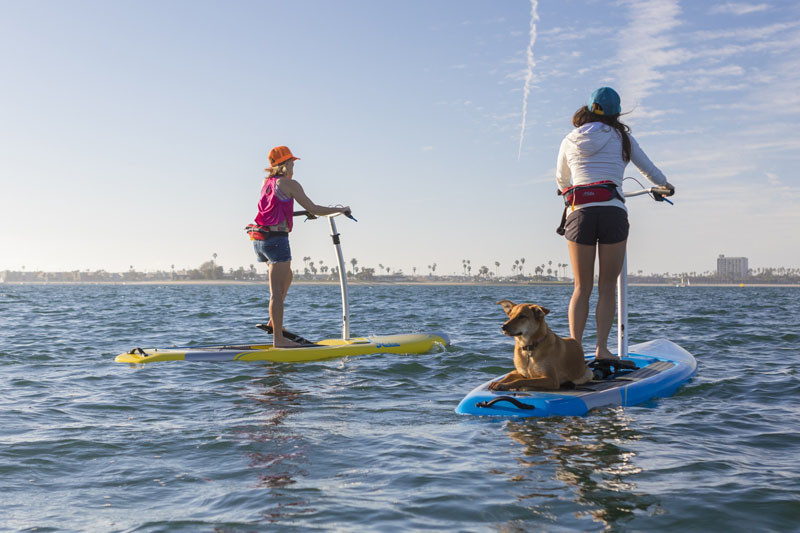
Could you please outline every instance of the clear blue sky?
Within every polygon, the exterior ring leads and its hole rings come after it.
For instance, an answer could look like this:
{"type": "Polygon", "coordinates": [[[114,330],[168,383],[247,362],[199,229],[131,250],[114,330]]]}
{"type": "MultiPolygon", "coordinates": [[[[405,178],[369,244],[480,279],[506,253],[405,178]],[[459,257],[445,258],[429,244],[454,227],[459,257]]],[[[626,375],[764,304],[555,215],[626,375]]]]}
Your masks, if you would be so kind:
{"type": "MultiPolygon", "coordinates": [[[[570,117],[596,86],[616,86],[635,137],[678,190],[673,208],[641,198],[630,201],[629,269],[656,272],[713,271],[717,254],[749,256],[751,266],[800,266],[800,194],[798,174],[800,156],[800,4],[794,1],[734,2],[560,0],[539,2],[524,134],[519,152],[532,5],[530,1],[378,1],[153,2],[0,1],[0,270],[144,269],[194,268],[214,254],[227,269],[256,262],[243,227],[252,220],[269,148],[286,143],[300,157],[295,176],[317,204],[351,204],[359,223],[338,219],[346,258],[356,257],[360,266],[384,266],[422,273],[435,261],[438,273],[460,272],[462,258],[509,274],[512,261],[524,256],[527,265],[567,262],[566,244],[554,231],[562,211],[553,176],[560,139],[571,130],[570,117]]],[[[306,255],[332,266],[334,257],[325,221],[298,223],[291,243],[296,265],[306,255]]]]}

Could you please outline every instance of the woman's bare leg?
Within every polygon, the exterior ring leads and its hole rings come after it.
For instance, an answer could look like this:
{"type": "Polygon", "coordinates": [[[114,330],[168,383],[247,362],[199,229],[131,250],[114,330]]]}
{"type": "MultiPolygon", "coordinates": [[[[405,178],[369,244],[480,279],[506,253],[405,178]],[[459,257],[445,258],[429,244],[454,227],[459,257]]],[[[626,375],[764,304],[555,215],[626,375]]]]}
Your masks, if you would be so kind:
{"type": "Polygon", "coordinates": [[[569,315],[570,335],[582,344],[582,338],[589,312],[589,301],[593,286],[595,251],[595,246],[579,244],[571,241],[567,241],[571,264],[574,276],[574,288],[569,307],[569,315]]]}
{"type": "Polygon", "coordinates": [[[283,337],[283,325],[284,303],[288,290],[293,278],[291,267],[291,262],[286,262],[274,263],[270,264],[269,269],[270,296],[269,305],[270,323],[273,329],[273,347],[296,347],[300,345],[283,337]]]}
{"type": "Polygon", "coordinates": [[[596,357],[602,359],[607,358],[616,359],[619,358],[612,354],[607,347],[608,338],[614,319],[616,304],[615,291],[618,277],[621,271],[625,256],[626,246],[626,240],[618,243],[598,245],[599,268],[598,283],[598,301],[596,309],[597,335],[597,342],[596,357]]]}

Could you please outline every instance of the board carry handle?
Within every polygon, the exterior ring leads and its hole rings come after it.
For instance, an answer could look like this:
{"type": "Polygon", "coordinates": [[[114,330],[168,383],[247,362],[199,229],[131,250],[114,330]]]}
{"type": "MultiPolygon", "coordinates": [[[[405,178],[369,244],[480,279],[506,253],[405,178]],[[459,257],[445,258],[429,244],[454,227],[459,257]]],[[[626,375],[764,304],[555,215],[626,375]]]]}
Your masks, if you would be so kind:
{"type": "Polygon", "coordinates": [[[512,404],[516,407],[520,409],[531,410],[535,409],[535,406],[526,404],[521,402],[515,398],[510,396],[501,396],[496,398],[489,401],[480,402],[476,403],[476,407],[482,408],[486,408],[490,407],[499,402],[506,401],[512,404]]]}

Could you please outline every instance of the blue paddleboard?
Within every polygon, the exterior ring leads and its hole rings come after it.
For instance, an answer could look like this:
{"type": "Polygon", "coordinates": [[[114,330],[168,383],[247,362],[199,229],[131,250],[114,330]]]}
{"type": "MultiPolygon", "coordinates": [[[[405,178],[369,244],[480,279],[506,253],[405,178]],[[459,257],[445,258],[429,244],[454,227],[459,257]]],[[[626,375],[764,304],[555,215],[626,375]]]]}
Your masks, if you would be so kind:
{"type": "Polygon", "coordinates": [[[659,339],[629,347],[627,360],[632,361],[639,368],[631,371],[621,371],[604,380],[590,382],[570,390],[544,391],[492,391],[488,388],[490,383],[504,376],[487,381],[470,392],[457,406],[456,413],[469,415],[519,417],[582,416],[592,409],[611,406],[632,406],[657,397],[666,397],[673,394],[696,373],[696,360],[691,354],[667,339],[659,339]]]}

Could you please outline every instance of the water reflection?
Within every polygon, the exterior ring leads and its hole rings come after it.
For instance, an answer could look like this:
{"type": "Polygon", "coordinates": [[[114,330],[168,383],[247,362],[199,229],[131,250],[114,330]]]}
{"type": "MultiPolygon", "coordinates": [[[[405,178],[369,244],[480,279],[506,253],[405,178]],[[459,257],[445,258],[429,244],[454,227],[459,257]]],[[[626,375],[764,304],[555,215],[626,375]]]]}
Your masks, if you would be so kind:
{"type": "Polygon", "coordinates": [[[624,448],[625,443],[641,439],[640,433],[630,427],[630,418],[622,408],[583,418],[530,419],[522,421],[508,421],[506,428],[510,437],[524,446],[521,457],[517,460],[523,471],[512,473],[511,480],[525,483],[535,477],[536,491],[517,496],[520,501],[536,505],[547,502],[546,498],[563,497],[565,486],[573,491],[579,510],[573,514],[580,519],[589,516],[605,530],[614,530],[619,523],[632,519],[637,512],[656,513],[659,509],[658,499],[638,491],[633,478],[643,470],[635,464],[635,453],[624,448]],[[554,465],[555,471],[551,480],[541,480],[542,472],[552,473],[554,465]],[[544,499],[544,502],[531,502],[531,499],[544,499]],[[560,483],[552,486],[552,478],[560,483]]]}
{"type": "Polygon", "coordinates": [[[266,368],[266,375],[247,382],[243,396],[248,400],[242,406],[249,410],[255,401],[257,412],[255,416],[259,422],[236,430],[245,443],[250,461],[248,466],[257,472],[257,486],[269,490],[269,497],[264,499],[265,508],[262,513],[267,521],[274,522],[314,511],[307,501],[299,500],[291,491],[283,490],[297,482],[298,478],[308,474],[303,465],[307,464],[307,444],[302,436],[292,430],[286,422],[300,407],[303,399],[303,392],[290,387],[282,380],[285,369],[272,365],[266,368]]]}

